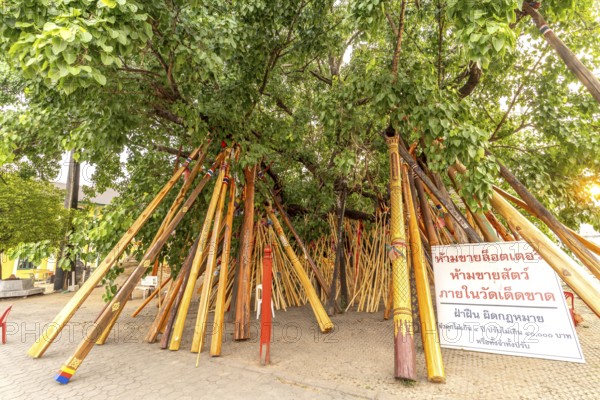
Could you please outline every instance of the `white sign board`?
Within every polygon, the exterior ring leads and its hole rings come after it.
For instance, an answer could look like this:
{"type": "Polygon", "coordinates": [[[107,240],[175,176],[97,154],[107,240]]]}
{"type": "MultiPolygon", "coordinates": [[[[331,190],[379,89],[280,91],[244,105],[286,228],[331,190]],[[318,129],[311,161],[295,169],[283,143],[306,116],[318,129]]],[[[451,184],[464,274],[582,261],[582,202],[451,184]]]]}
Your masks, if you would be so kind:
{"type": "Polygon", "coordinates": [[[511,242],[434,246],[432,250],[440,343],[444,347],[511,355],[550,359],[584,363],[584,358],[558,277],[549,265],[525,242],[511,242]]]}

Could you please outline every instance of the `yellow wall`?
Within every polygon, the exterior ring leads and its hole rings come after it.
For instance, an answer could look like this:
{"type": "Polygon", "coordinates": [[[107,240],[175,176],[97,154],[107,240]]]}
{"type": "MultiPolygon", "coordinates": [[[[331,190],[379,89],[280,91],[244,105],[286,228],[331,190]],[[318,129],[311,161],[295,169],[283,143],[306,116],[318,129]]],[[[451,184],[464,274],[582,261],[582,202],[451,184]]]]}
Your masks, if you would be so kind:
{"type": "Polygon", "coordinates": [[[3,279],[7,279],[13,272],[14,264],[14,260],[10,260],[4,253],[2,256],[2,277],[3,279]]]}
{"type": "MultiPolygon", "coordinates": [[[[24,270],[17,270],[15,275],[19,278],[25,279],[29,279],[31,272],[35,274],[36,279],[44,279],[46,275],[38,270],[47,271],[54,271],[55,267],[55,261],[46,259],[45,259],[37,266],[36,271],[22,269],[24,270]]],[[[15,273],[15,260],[9,259],[7,255],[2,255],[2,279],[8,279],[11,275],[15,273]]]]}

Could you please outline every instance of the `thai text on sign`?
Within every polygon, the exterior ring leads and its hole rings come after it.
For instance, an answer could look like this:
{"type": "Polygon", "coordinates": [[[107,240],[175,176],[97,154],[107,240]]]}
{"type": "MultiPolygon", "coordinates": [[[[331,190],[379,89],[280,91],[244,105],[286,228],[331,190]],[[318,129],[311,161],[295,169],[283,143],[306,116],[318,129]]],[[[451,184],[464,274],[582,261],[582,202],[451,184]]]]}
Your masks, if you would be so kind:
{"type": "Polygon", "coordinates": [[[436,246],[432,248],[440,341],[443,347],[576,362],[584,362],[583,355],[564,296],[558,276],[527,242],[517,242],[468,244],[445,246],[436,246]]]}

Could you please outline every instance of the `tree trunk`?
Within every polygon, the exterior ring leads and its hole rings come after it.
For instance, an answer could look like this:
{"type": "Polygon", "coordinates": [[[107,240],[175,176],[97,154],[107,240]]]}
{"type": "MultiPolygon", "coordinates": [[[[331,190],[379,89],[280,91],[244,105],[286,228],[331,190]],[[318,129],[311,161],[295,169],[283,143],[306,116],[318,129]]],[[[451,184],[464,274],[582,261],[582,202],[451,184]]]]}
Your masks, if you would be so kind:
{"type": "MultiPolygon", "coordinates": [[[[78,201],[80,173],[80,164],[74,160],[74,150],[70,152],[69,165],[66,187],[66,195],[64,205],[65,209],[77,209],[78,201]]],[[[67,277],[64,270],[59,267],[60,259],[56,263],[55,271],[54,290],[58,291],[66,289],[65,285],[67,277]]],[[[63,249],[62,254],[64,257],[68,257],[70,252],[70,246],[68,242],[66,242],[63,249]]],[[[76,264],[74,260],[71,260],[70,265],[70,271],[75,270],[76,264]]]]}
{"type": "Polygon", "coordinates": [[[254,239],[254,205],[256,166],[244,168],[245,179],[246,183],[244,193],[245,202],[244,207],[244,215],[241,232],[239,255],[239,277],[237,290],[236,307],[236,318],[234,336],[234,340],[244,340],[250,338],[250,329],[251,269],[254,239]]]}
{"type": "Polygon", "coordinates": [[[344,183],[342,190],[337,199],[337,235],[336,254],[334,270],[331,284],[327,306],[327,314],[330,316],[335,314],[335,301],[337,290],[337,285],[340,272],[344,267],[342,263],[344,250],[344,213],[346,201],[347,187],[344,183]]]}

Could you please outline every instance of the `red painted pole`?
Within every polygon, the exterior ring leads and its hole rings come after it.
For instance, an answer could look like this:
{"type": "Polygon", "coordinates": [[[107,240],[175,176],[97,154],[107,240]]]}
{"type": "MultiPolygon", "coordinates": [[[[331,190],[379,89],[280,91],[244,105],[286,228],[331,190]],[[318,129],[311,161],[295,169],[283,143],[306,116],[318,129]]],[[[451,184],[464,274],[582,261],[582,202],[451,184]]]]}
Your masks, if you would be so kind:
{"type": "Polygon", "coordinates": [[[272,287],[272,252],[269,245],[265,245],[263,257],[262,299],[261,310],[261,326],[260,349],[260,357],[262,365],[267,365],[270,360],[270,349],[272,326],[272,311],[271,307],[272,287]]]}

